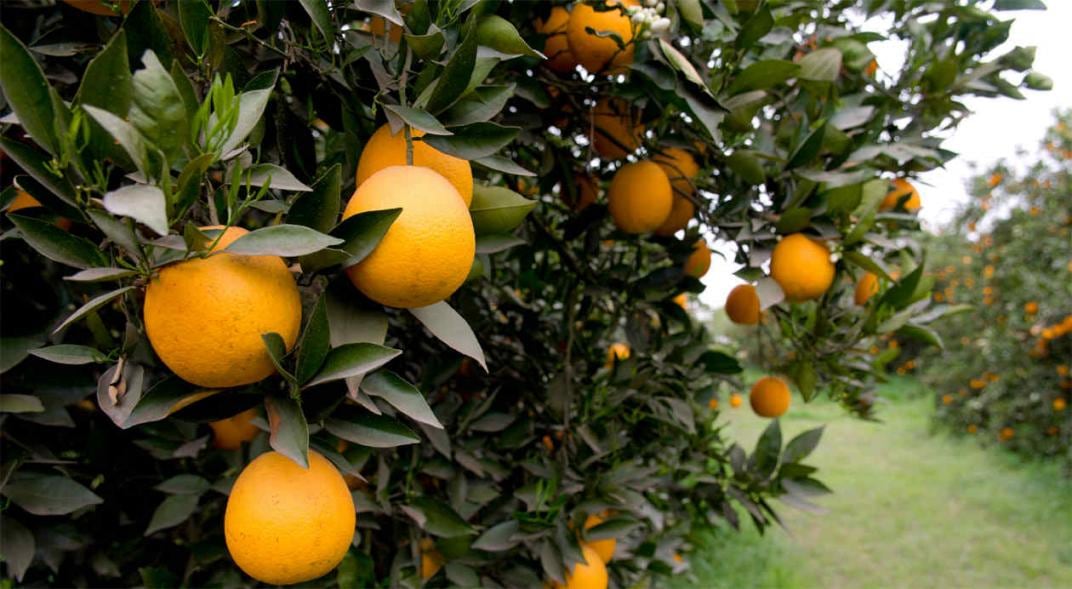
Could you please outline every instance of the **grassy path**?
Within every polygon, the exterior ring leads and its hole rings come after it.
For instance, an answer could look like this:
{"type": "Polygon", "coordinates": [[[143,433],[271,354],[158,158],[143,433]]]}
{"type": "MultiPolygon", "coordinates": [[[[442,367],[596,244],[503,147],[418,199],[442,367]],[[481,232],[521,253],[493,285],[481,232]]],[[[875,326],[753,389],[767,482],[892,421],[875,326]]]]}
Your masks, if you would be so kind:
{"type": "MultiPolygon", "coordinates": [[[[784,506],[782,511],[791,533],[774,528],[765,539],[750,529],[740,535],[719,531],[705,535],[691,563],[697,579],[680,579],[673,587],[731,588],[847,588],[992,588],[1013,589],[1072,587],[1072,483],[1050,465],[1026,464],[996,449],[983,449],[971,440],[956,439],[930,430],[930,406],[926,400],[899,400],[881,409],[883,424],[866,423],[846,417],[838,408],[820,401],[804,407],[798,399],[782,424],[785,439],[807,428],[827,423],[823,441],[808,462],[820,468],[819,477],[836,493],[819,501],[829,512],[815,515],[784,506]]],[[[765,423],[752,415],[746,405],[727,414],[728,432],[750,450],[765,423]]]]}

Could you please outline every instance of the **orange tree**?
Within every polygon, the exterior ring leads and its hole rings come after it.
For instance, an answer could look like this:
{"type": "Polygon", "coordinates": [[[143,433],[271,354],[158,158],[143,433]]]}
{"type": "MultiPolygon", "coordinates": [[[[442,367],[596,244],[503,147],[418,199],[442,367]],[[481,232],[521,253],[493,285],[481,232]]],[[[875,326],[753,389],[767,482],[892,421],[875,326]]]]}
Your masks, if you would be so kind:
{"type": "Polygon", "coordinates": [[[935,385],[939,420],[958,430],[1033,456],[1054,456],[1066,461],[1072,460],[1072,376],[1069,372],[1072,361],[1072,216],[1067,203],[1072,184],[1072,113],[1065,111],[1045,136],[1043,152],[1027,167],[1003,161],[971,180],[972,200],[962,207],[949,226],[930,242],[935,255],[935,300],[965,306],[966,312],[938,324],[948,350],[934,362],[923,361],[928,379],[935,385]]]}
{"type": "Polygon", "coordinates": [[[784,443],[775,419],[750,455],[713,426],[713,388],[741,372],[736,358],[717,348],[681,304],[711,265],[710,237],[732,242],[751,286],[738,294],[734,316],[774,341],[762,359],[774,374],[754,386],[752,407],[771,418],[788,410],[790,382],[809,400],[823,389],[859,415],[870,415],[876,364],[867,352],[872,339],[891,332],[928,336],[929,285],[914,234],[920,197],[903,178],[950,158],[936,135],[965,115],[960,96],[1019,96],[1018,86],[1044,87],[1027,48],[991,56],[1011,25],[990,9],[1037,7],[1034,1],[960,2],[677,1],[553,4],[452,1],[151,2],[141,1],[5,5],[0,36],[4,170],[2,552],[7,574],[27,584],[168,586],[311,582],[344,586],[476,585],[493,587],[627,585],[686,570],[690,526],[749,518],[761,529],[778,520],[771,499],[800,504],[826,489],[802,461],[820,440],[816,429],[784,443]],[[900,71],[879,71],[867,44],[887,38],[904,40],[907,60],[900,71]],[[882,34],[860,30],[868,16],[893,24],[882,34]]]}

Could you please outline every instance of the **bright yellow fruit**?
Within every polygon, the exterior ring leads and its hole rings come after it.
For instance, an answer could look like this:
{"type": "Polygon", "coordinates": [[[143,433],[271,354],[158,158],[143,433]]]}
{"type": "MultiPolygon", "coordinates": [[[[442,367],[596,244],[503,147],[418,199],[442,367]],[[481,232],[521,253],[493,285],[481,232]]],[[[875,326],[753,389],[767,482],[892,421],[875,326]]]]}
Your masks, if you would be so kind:
{"type": "Polygon", "coordinates": [[[760,318],[760,301],[755,287],[749,284],[741,284],[732,289],[727,298],[725,305],[725,310],[730,320],[737,324],[748,325],[754,325],[758,323],[760,318]]]}
{"type": "Polygon", "coordinates": [[[213,433],[213,443],[216,448],[228,450],[239,449],[244,442],[250,441],[261,431],[252,423],[252,419],[258,415],[256,409],[252,408],[231,417],[209,423],[213,433]]]}
{"type": "MultiPolygon", "coordinates": [[[[237,255],[219,251],[246,233],[245,229],[232,227],[227,229],[213,250],[217,252],[205,258],[197,258],[163,267],[147,286],[144,304],[144,317],[146,332],[153,349],[167,367],[181,378],[196,385],[212,388],[238,387],[259,381],[276,372],[261,336],[269,332],[279,333],[289,351],[297,339],[301,322],[301,301],[295,280],[280,257],[237,255]]],[[[206,230],[223,228],[206,226],[206,230]]]]}
{"type": "Polygon", "coordinates": [[[274,451],[269,451],[254,459],[240,474],[231,490],[226,507],[224,525],[226,545],[235,563],[247,574],[257,580],[270,585],[294,584],[319,578],[337,566],[351,545],[356,521],[356,511],[350,492],[339,471],[324,456],[309,450],[309,469],[304,469],[292,460],[274,451]]]}
{"type": "Polygon", "coordinates": [[[617,227],[627,233],[639,234],[653,231],[665,222],[672,209],[672,193],[669,181],[659,166],[648,160],[624,165],[617,171],[610,184],[608,191],[608,203],[610,213],[617,227]]]}
{"type": "Polygon", "coordinates": [[[788,410],[791,399],[789,388],[785,381],[777,377],[767,376],[756,382],[751,390],[749,398],[753,411],[761,417],[774,418],[781,416],[788,410]]]}
{"type": "Polygon", "coordinates": [[[830,260],[830,253],[825,245],[800,233],[787,236],[780,241],[773,250],[771,262],[771,276],[780,286],[790,302],[800,302],[820,297],[827,291],[833,282],[835,271],[834,265],[830,260]]]}
{"type": "Polygon", "coordinates": [[[670,147],[658,154],[653,159],[664,171],[670,180],[676,195],[681,196],[691,195],[694,191],[693,183],[699,172],[699,166],[691,154],[682,148],[670,147]]]}
{"type": "Polygon", "coordinates": [[[429,168],[410,166],[391,166],[371,176],[358,187],[343,213],[343,219],[362,212],[401,207],[402,211],[374,251],[360,263],[347,269],[347,273],[355,286],[371,299],[388,306],[403,308],[423,307],[446,299],[462,285],[469,273],[475,254],[475,235],[469,211],[455,188],[445,178],[429,168]]]}
{"type": "Polygon", "coordinates": [[[567,573],[565,585],[556,582],[551,585],[556,589],[606,589],[608,585],[608,576],[605,565],[598,554],[590,546],[582,545],[582,554],[584,558],[584,562],[575,563],[571,571],[567,573]]]}
{"type": "Polygon", "coordinates": [[[608,350],[607,355],[606,366],[611,367],[616,360],[619,361],[627,360],[630,356],[631,351],[628,344],[618,342],[620,343],[613,343],[608,350]]]}
{"type": "Polygon", "coordinates": [[[655,234],[660,236],[667,237],[674,235],[678,231],[684,229],[695,213],[695,207],[690,199],[680,196],[675,195],[673,199],[671,211],[664,223],[655,230],[655,234]]]}
{"type": "Polygon", "coordinates": [[[701,239],[695,243],[693,251],[686,260],[684,267],[684,274],[698,279],[703,277],[710,268],[711,260],[711,253],[708,246],[705,241],[701,239]]]}
{"type": "Polygon", "coordinates": [[[921,199],[917,190],[911,183],[906,180],[898,178],[893,181],[894,189],[887,194],[880,205],[880,211],[886,211],[894,209],[899,201],[906,195],[910,195],[903,205],[904,209],[909,212],[915,212],[921,208],[921,199]]]}
{"type": "MultiPolygon", "coordinates": [[[[586,542],[582,545],[590,548],[595,552],[604,563],[609,563],[613,556],[616,549],[616,539],[612,538],[608,538],[600,540],[592,540],[586,542]]],[[[584,526],[586,530],[590,529],[603,523],[604,519],[598,515],[592,514],[587,517],[584,526]]]]}
{"type": "MultiPolygon", "coordinates": [[[[385,124],[372,135],[362,151],[356,174],[356,180],[358,187],[376,173],[388,167],[406,165],[406,144],[403,129],[396,134],[392,134],[389,125],[385,124]]],[[[471,166],[469,161],[445,154],[421,141],[413,141],[413,166],[430,168],[448,180],[455,188],[468,207],[472,201],[473,180],[471,166]]],[[[423,136],[423,132],[412,128],[411,136],[415,139],[423,136]]]]}
{"type": "Polygon", "coordinates": [[[602,98],[595,106],[592,112],[592,124],[594,131],[592,138],[592,149],[602,158],[610,160],[621,160],[636,150],[640,145],[645,126],[637,120],[635,111],[623,100],[612,98],[602,98]]]}
{"type": "Polygon", "coordinates": [[[605,0],[605,6],[621,8],[599,12],[591,5],[578,3],[574,5],[566,30],[569,48],[575,59],[591,73],[621,73],[633,62],[635,45],[633,43],[633,26],[629,15],[625,14],[622,8],[637,5],[637,0],[605,0]],[[611,37],[599,36],[587,33],[587,27],[596,32],[609,32],[618,36],[625,47],[620,49],[617,41],[611,37]]]}
{"type": "Polygon", "coordinates": [[[859,280],[856,286],[854,296],[854,301],[856,305],[861,306],[865,305],[872,296],[877,293],[879,289],[878,277],[872,273],[868,272],[863,275],[859,280]]]}
{"type": "Polygon", "coordinates": [[[553,7],[547,19],[536,21],[536,31],[546,36],[543,52],[547,58],[543,65],[554,72],[565,74],[574,70],[578,64],[569,49],[566,31],[570,17],[570,12],[563,6],[559,5],[553,7]]]}

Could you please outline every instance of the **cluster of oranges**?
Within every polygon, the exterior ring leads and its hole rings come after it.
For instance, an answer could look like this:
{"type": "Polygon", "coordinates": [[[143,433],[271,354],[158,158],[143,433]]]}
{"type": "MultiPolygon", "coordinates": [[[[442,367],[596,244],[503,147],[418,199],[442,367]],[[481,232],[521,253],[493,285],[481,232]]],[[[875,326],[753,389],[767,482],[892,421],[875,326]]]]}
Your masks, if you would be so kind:
{"type": "Polygon", "coordinates": [[[1061,321],[1047,326],[1039,325],[1035,325],[1030,328],[1030,333],[1038,338],[1035,343],[1030,353],[1033,357],[1040,358],[1048,356],[1050,343],[1054,340],[1064,337],[1072,332],[1072,315],[1066,315],[1061,321]]]}

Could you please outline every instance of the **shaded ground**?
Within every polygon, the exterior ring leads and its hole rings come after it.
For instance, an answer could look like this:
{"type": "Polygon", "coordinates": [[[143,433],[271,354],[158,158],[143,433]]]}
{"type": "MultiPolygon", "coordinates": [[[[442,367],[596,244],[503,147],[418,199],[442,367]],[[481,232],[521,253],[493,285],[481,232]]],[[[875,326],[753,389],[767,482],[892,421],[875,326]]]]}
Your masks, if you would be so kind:
{"type": "MultiPolygon", "coordinates": [[[[898,399],[880,410],[881,425],[848,418],[837,407],[820,401],[804,407],[798,398],[782,424],[785,440],[805,429],[827,423],[823,441],[807,462],[820,468],[819,477],[836,493],[819,501],[830,512],[812,515],[786,506],[781,510],[792,534],[776,529],[763,539],[752,528],[739,535],[719,530],[703,535],[703,547],[691,559],[696,579],[681,578],[673,587],[734,588],[913,588],[1025,588],[1072,587],[1072,480],[1062,477],[1055,465],[1027,464],[997,449],[982,449],[972,441],[931,432],[929,400],[898,399]]],[[[730,434],[750,450],[765,423],[754,416],[745,405],[723,413],[730,434]]]]}

